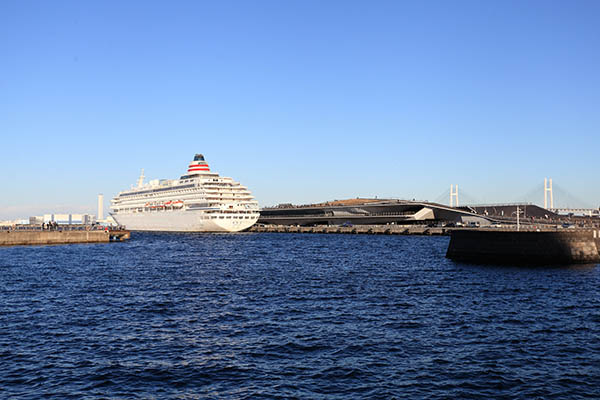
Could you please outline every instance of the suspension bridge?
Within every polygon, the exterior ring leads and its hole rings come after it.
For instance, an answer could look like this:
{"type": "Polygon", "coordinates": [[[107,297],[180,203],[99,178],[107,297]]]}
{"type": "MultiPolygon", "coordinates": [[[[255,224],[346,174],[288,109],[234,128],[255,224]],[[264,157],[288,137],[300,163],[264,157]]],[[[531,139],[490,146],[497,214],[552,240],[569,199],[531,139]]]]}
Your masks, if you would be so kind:
{"type": "Polygon", "coordinates": [[[596,208],[572,194],[560,185],[553,183],[552,179],[545,178],[543,183],[537,185],[525,194],[516,198],[509,202],[491,204],[482,202],[463,189],[459,190],[459,184],[451,184],[449,189],[438,196],[434,201],[443,204],[447,204],[451,207],[469,207],[498,206],[507,206],[536,204],[556,214],[591,216],[600,216],[600,208],[596,208]],[[539,201],[543,198],[543,202],[539,201]]]}

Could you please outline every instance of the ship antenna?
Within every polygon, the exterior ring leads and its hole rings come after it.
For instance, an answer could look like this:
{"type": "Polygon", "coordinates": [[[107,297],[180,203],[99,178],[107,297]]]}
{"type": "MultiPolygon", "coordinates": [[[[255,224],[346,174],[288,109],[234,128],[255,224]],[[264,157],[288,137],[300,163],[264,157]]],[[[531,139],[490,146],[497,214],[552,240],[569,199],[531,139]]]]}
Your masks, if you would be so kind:
{"type": "Polygon", "coordinates": [[[144,170],[142,167],[140,176],[138,180],[137,187],[142,187],[143,185],[144,178],[145,178],[144,174],[144,170]]]}

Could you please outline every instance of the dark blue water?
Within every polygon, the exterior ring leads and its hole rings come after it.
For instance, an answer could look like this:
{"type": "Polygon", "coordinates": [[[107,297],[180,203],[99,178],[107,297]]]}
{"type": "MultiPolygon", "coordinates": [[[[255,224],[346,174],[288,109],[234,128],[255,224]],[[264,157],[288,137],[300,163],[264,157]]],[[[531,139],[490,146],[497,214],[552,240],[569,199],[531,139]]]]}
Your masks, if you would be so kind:
{"type": "Polygon", "coordinates": [[[306,398],[311,399],[386,398],[600,398],[600,266],[553,268],[500,267],[457,264],[444,258],[448,240],[444,237],[284,234],[136,234],[131,242],[111,244],[0,248],[0,398],[306,398]]]}

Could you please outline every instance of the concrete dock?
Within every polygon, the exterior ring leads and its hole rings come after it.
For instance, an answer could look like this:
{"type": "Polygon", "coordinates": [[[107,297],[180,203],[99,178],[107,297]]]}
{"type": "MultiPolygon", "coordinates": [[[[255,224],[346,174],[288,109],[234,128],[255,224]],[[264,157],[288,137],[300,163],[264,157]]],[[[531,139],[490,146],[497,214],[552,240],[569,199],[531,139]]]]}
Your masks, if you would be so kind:
{"type": "Polygon", "coordinates": [[[328,233],[349,234],[371,234],[394,235],[449,235],[449,228],[399,225],[365,225],[343,226],[328,226],[324,225],[310,226],[268,225],[256,224],[248,230],[251,232],[285,233],[319,233],[324,234],[328,233]]]}
{"type": "Polygon", "coordinates": [[[511,264],[561,264],[600,263],[600,229],[565,229],[547,226],[525,226],[517,230],[516,226],[499,228],[429,227],[418,225],[374,225],[332,226],[320,225],[307,227],[301,226],[257,224],[250,229],[251,232],[333,234],[368,234],[391,235],[451,235],[446,257],[454,260],[478,263],[511,264]]]}
{"type": "MultiPolygon", "coordinates": [[[[443,227],[432,227],[421,225],[397,225],[393,224],[387,225],[376,224],[370,225],[358,225],[348,226],[326,225],[305,226],[289,225],[261,224],[257,224],[248,229],[249,232],[284,233],[326,233],[359,234],[377,234],[400,235],[420,235],[433,236],[444,235],[448,236],[455,231],[490,231],[517,232],[517,226],[506,225],[500,228],[488,227],[484,227],[480,228],[447,226],[443,227]]],[[[589,229],[578,229],[574,230],[561,228],[554,225],[521,225],[520,232],[567,232],[580,231],[584,230],[589,231],[589,229]]]]}
{"type": "Polygon", "coordinates": [[[130,232],[125,230],[42,230],[4,230],[0,232],[0,246],[31,245],[47,245],[62,244],[85,243],[106,243],[116,241],[122,241],[130,238],[130,232]]]}
{"type": "Polygon", "coordinates": [[[511,264],[541,264],[546,265],[591,264],[600,263],[600,230],[587,229],[575,230],[566,229],[554,231],[537,231],[475,230],[452,231],[451,238],[446,257],[454,260],[478,263],[511,264]]]}

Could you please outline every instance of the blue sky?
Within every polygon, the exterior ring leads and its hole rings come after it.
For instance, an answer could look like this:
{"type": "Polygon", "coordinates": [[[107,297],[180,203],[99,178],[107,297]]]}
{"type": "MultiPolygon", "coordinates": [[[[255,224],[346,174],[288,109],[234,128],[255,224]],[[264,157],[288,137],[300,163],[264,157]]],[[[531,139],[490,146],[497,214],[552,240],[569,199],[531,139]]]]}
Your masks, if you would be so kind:
{"type": "Polygon", "coordinates": [[[600,143],[600,3],[596,1],[362,1],[194,1],[160,2],[0,1],[0,176],[2,180],[0,219],[57,211],[95,212],[96,195],[103,192],[106,199],[135,182],[142,166],[149,178],[174,178],[182,175],[195,152],[203,153],[213,170],[242,182],[251,189],[263,207],[283,202],[304,203],[360,196],[412,198],[435,200],[454,183],[481,203],[515,201],[550,177],[574,196],[596,207],[600,204],[597,155],[600,143]]]}

